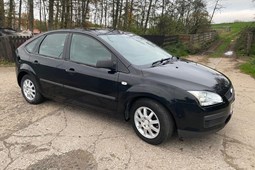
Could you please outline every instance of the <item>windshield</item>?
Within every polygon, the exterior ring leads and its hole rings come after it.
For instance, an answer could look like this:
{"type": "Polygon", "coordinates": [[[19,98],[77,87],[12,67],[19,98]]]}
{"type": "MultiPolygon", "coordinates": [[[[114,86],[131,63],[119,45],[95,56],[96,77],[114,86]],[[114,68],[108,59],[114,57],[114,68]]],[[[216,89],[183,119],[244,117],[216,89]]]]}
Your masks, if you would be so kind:
{"type": "Polygon", "coordinates": [[[141,37],[135,35],[129,34],[123,34],[119,35],[100,35],[100,37],[110,44],[113,47],[124,57],[132,64],[135,65],[144,65],[151,64],[156,61],[172,57],[172,56],[154,44],[148,41],[141,37]]]}

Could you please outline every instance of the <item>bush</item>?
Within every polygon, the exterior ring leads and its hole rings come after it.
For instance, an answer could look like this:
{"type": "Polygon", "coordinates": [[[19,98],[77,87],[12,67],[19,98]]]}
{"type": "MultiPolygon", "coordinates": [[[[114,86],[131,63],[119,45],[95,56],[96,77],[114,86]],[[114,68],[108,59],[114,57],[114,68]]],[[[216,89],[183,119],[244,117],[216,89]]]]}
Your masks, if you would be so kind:
{"type": "Polygon", "coordinates": [[[180,57],[184,57],[188,55],[189,53],[189,51],[187,47],[183,44],[179,42],[178,43],[165,46],[166,47],[163,47],[166,51],[172,55],[180,57]]]}
{"type": "Polygon", "coordinates": [[[195,54],[199,52],[203,49],[203,46],[197,43],[193,44],[190,44],[188,47],[188,52],[191,54],[195,54]]]}
{"type": "Polygon", "coordinates": [[[252,58],[252,59],[245,63],[240,66],[241,71],[250,75],[255,78],[255,57],[252,58]]]}
{"type": "Polygon", "coordinates": [[[236,42],[235,46],[236,52],[238,55],[239,56],[246,56],[251,54],[255,54],[255,40],[253,35],[253,43],[251,47],[250,51],[247,51],[247,44],[248,32],[252,32],[254,36],[255,34],[255,27],[248,27],[244,29],[241,33],[239,37],[236,42]]]}

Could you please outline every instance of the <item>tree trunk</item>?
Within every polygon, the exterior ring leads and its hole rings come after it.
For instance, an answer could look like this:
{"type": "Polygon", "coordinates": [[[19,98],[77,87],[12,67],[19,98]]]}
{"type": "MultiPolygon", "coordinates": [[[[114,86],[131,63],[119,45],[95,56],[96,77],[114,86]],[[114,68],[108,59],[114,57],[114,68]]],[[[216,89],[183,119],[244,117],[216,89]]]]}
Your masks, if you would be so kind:
{"type": "Polygon", "coordinates": [[[113,24],[112,22],[112,26],[115,30],[114,26],[115,24],[115,0],[113,0],[112,5],[112,18],[113,24]]]}
{"type": "Polygon", "coordinates": [[[80,0],[78,0],[77,3],[77,22],[76,20],[77,23],[76,25],[78,28],[81,24],[81,9],[80,0]]]}
{"type": "Polygon", "coordinates": [[[70,23],[69,28],[73,28],[73,0],[70,0],[69,5],[70,14],[69,19],[70,17],[70,22],[69,25],[70,23]]]}
{"type": "Polygon", "coordinates": [[[116,29],[118,24],[119,8],[120,3],[119,5],[120,1],[121,0],[117,0],[116,5],[116,9],[115,13],[116,11],[114,19],[113,28],[116,29]]]}
{"type": "Polygon", "coordinates": [[[22,0],[20,0],[19,7],[19,15],[18,13],[19,17],[19,21],[18,26],[19,32],[21,29],[21,20],[22,6],[22,0]]]}
{"type": "Polygon", "coordinates": [[[49,3],[49,16],[48,25],[48,29],[51,30],[53,29],[53,12],[54,0],[50,0],[49,3]]]}
{"type": "Polygon", "coordinates": [[[100,21],[100,25],[102,28],[103,23],[103,19],[104,15],[103,17],[104,13],[104,0],[102,0],[100,6],[101,4],[101,9],[100,13],[101,11],[100,21]]]}
{"type": "Polygon", "coordinates": [[[130,29],[132,21],[133,17],[132,19],[133,15],[133,12],[134,0],[131,0],[130,6],[130,10],[128,20],[128,29],[130,29]]]}
{"type": "Polygon", "coordinates": [[[81,7],[82,5],[81,10],[82,8],[81,14],[82,12],[81,17],[81,27],[83,27],[85,23],[85,0],[82,0],[82,4],[81,7]]]}
{"type": "Polygon", "coordinates": [[[120,4],[119,13],[118,24],[118,28],[121,28],[122,26],[121,19],[122,15],[123,1],[124,0],[121,0],[120,4]]]}
{"type": "Polygon", "coordinates": [[[69,27],[70,17],[70,7],[69,9],[70,5],[70,0],[66,0],[66,8],[65,17],[64,28],[68,28],[69,27]]]}
{"type": "Polygon", "coordinates": [[[33,0],[28,0],[29,12],[29,29],[32,33],[33,35],[34,23],[34,12],[33,14],[34,10],[33,12],[34,8],[33,0]]]}
{"type": "Polygon", "coordinates": [[[149,19],[151,8],[152,4],[152,0],[150,0],[149,7],[147,13],[146,21],[145,22],[144,31],[146,31],[149,19]]]}
{"type": "MultiPolygon", "coordinates": [[[[142,13],[141,14],[142,16],[140,24],[140,27],[143,28],[144,24],[145,13],[146,9],[146,2],[147,4],[146,0],[144,0],[144,4],[145,4],[142,8],[142,13]]],[[[152,0],[150,0],[150,1],[151,1],[152,0]]]]}
{"type": "Polygon", "coordinates": [[[13,28],[13,24],[14,10],[14,1],[13,0],[9,0],[9,8],[7,22],[7,27],[13,28]]]}
{"type": "Polygon", "coordinates": [[[5,17],[4,12],[5,14],[4,5],[4,0],[0,0],[0,27],[4,27],[5,25],[5,17]]]}
{"type": "Polygon", "coordinates": [[[46,30],[47,28],[47,23],[46,18],[47,14],[46,13],[46,9],[45,0],[43,0],[43,8],[44,20],[46,30]]]}
{"type": "Polygon", "coordinates": [[[95,7],[94,20],[94,24],[97,24],[97,19],[98,7],[98,3],[99,2],[95,1],[95,7]]]}
{"type": "Polygon", "coordinates": [[[128,11],[129,7],[128,0],[126,0],[125,10],[125,14],[124,25],[124,30],[127,30],[128,21],[129,19],[128,18],[129,14],[128,16],[129,9],[128,11]]]}
{"type": "Polygon", "coordinates": [[[105,7],[104,8],[105,12],[104,16],[105,14],[105,27],[107,27],[107,17],[108,5],[107,0],[105,2],[105,7]]]}
{"type": "Polygon", "coordinates": [[[86,3],[86,5],[84,9],[83,23],[83,27],[86,27],[86,23],[87,15],[89,10],[89,6],[90,0],[87,0],[86,3]]]}
{"type": "Polygon", "coordinates": [[[39,17],[40,27],[40,31],[42,31],[42,1],[40,0],[39,3],[39,17]]]}
{"type": "Polygon", "coordinates": [[[55,24],[54,25],[55,29],[57,29],[59,25],[57,24],[59,24],[58,20],[59,18],[59,14],[60,10],[59,12],[60,8],[59,0],[57,0],[56,9],[55,19],[54,22],[55,24]]]}
{"type": "Polygon", "coordinates": [[[216,9],[217,11],[218,5],[220,0],[216,0],[215,4],[212,15],[211,15],[210,19],[210,23],[211,23],[214,16],[216,9]]]}

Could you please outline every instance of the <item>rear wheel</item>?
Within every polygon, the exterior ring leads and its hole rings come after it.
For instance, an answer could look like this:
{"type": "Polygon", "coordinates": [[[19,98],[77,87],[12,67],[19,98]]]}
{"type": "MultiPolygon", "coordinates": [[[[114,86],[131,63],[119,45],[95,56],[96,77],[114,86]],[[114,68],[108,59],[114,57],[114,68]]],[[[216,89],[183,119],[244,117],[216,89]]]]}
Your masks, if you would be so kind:
{"type": "Polygon", "coordinates": [[[171,116],[169,112],[159,103],[153,100],[147,99],[141,99],[137,101],[136,101],[132,107],[131,112],[132,113],[131,118],[133,127],[137,135],[146,142],[155,145],[159,144],[165,141],[168,137],[172,135],[174,127],[174,124],[171,116]]]}
{"type": "Polygon", "coordinates": [[[40,94],[37,82],[36,82],[35,78],[29,75],[26,75],[22,78],[21,83],[21,89],[23,96],[28,103],[33,104],[38,104],[42,102],[43,100],[43,96],[40,94]]]}

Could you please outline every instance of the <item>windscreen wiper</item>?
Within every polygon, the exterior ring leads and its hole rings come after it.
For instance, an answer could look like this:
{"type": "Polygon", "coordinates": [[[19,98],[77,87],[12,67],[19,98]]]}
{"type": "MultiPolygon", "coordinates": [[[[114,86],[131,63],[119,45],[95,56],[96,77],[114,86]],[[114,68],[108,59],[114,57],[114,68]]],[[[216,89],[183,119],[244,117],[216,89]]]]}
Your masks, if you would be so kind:
{"type": "Polygon", "coordinates": [[[152,67],[153,67],[164,64],[168,62],[170,62],[168,61],[172,58],[168,57],[170,58],[166,58],[164,59],[158,60],[152,63],[152,67]]]}

